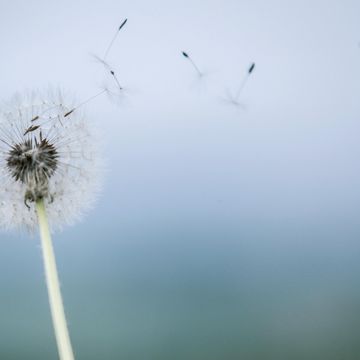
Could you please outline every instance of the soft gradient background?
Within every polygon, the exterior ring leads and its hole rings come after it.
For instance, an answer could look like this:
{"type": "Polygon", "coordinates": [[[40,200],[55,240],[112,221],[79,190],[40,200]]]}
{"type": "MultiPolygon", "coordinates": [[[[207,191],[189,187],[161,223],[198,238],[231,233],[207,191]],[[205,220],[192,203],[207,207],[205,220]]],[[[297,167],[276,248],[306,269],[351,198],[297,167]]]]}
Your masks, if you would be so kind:
{"type": "MultiPolygon", "coordinates": [[[[87,114],[98,121],[104,134],[108,170],[103,194],[96,208],[79,224],[54,237],[67,315],[77,359],[191,360],[322,359],[351,360],[360,358],[360,173],[359,169],[360,93],[360,3],[355,0],[332,1],[228,0],[136,1],[3,1],[0,5],[0,98],[6,99],[19,90],[59,85],[76,93],[80,101],[97,92],[104,79],[101,66],[92,60],[90,53],[102,55],[120,23],[125,17],[129,19],[108,56],[127,92],[120,104],[114,104],[102,96],[86,106],[87,114]],[[257,64],[241,99],[247,110],[226,104],[222,99],[226,89],[235,91],[252,60],[257,64]],[[208,75],[200,81],[188,62],[180,54],[186,50],[208,75]]],[[[58,359],[49,312],[38,236],[0,233],[0,360],[58,359]]]]}

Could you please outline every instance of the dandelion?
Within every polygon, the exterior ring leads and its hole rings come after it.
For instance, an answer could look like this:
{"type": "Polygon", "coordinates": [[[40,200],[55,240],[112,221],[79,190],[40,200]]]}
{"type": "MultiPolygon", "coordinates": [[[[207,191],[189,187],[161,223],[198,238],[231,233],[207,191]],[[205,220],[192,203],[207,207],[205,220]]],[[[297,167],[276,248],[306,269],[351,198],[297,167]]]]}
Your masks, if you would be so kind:
{"type": "Polygon", "coordinates": [[[16,95],[2,107],[0,117],[0,180],[2,185],[0,189],[0,227],[7,229],[25,228],[34,231],[39,225],[46,278],[52,317],[60,359],[69,360],[74,358],[66,323],[53,250],[51,241],[50,232],[76,221],[94,202],[101,186],[99,177],[101,161],[97,149],[98,142],[94,138],[94,133],[91,129],[90,123],[81,110],[60,91],[51,89],[46,92],[35,92],[16,95]]]}

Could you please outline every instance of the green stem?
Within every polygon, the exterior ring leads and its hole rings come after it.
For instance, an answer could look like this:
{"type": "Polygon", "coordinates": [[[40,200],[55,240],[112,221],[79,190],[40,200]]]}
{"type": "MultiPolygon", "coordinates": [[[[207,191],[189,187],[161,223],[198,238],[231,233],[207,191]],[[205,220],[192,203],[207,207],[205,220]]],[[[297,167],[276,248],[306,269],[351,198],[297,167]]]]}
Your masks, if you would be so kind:
{"type": "Polygon", "coordinates": [[[40,230],[42,250],[43,256],[48,293],[52,318],[55,334],[60,360],[73,360],[74,357],[66,322],[62,298],[60,288],[57,270],[55,257],[52,244],[44,202],[42,198],[36,201],[36,207],[40,230]]]}

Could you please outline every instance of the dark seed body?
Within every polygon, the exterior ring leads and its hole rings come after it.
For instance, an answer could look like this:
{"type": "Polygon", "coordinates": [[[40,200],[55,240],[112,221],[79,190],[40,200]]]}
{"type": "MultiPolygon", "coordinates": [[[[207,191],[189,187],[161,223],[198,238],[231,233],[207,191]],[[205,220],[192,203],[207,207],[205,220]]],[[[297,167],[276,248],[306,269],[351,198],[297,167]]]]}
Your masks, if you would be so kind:
{"type": "Polygon", "coordinates": [[[12,177],[17,181],[19,181],[27,185],[27,193],[30,192],[34,196],[27,195],[28,200],[36,201],[39,198],[48,196],[48,180],[53,175],[56,170],[58,161],[58,154],[54,145],[48,142],[46,138],[39,141],[35,138],[35,140],[30,139],[18,144],[12,146],[8,153],[7,159],[6,160],[8,169],[12,177]]]}

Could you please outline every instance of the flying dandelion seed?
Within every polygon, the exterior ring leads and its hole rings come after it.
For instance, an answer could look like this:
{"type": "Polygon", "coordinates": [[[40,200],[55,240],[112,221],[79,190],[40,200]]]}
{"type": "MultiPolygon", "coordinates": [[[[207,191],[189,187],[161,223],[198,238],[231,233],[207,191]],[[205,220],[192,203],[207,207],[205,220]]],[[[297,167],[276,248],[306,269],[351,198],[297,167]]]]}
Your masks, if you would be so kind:
{"type": "Polygon", "coordinates": [[[92,54],[92,56],[97,62],[101,63],[106,71],[106,73],[110,74],[117,87],[117,91],[111,91],[114,95],[116,92],[120,94],[122,93],[123,87],[120,83],[119,79],[114,69],[106,60],[109,53],[120,31],[125,25],[127,23],[127,19],[125,19],[120,25],[117,30],[115,34],[107,48],[102,58],[94,54],[92,54]]]}
{"type": "Polygon", "coordinates": [[[182,55],[189,61],[197,73],[200,78],[204,75],[200,70],[199,68],[190,56],[186,52],[182,51],[182,55]]]}
{"type": "Polygon", "coordinates": [[[53,230],[78,219],[81,215],[95,200],[100,188],[100,159],[97,151],[98,141],[94,138],[89,121],[78,108],[100,94],[95,95],[79,105],[75,106],[73,101],[68,102],[61,91],[50,91],[46,93],[28,93],[16,96],[3,107],[3,111],[0,115],[0,179],[1,183],[0,226],[7,229],[22,228],[33,230],[39,226],[49,301],[55,334],[60,360],[73,360],[74,356],[67,327],[48,221],[53,230]]]}
{"type": "Polygon", "coordinates": [[[117,75],[115,72],[114,68],[106,61],[101,58],[95,54],[91,54],[91,57],[98,63],[102,65],[104,69],[106,74],[111,76],[110,77],[112,78],[112,82],[114,86],[110,86],[108,83],[105,87],[105,89],[109,90],[114,87],[116,88],[116,92],[115,90],[110,90],[114,93],[118,93],[118,95],[122,95],[123,93],[124,88],[121,84],[117,75]]]}
{"type": "Polygon", "coordinates": [[[226,101],[227,101],[232,104],[244,108],[244,104],[243,106],[239,101],[241,95],[250,76],[254,70],[255,68],[255,63],[251,63],[251,64],[248,69],[248,70],[243,78],[241,83],[239,87],[234,96],[228,91],[227,90],[226,97],[226,101]]]}
{"type": "Polygon", "coordinates": [[[127,23],[128,19],[126,18],[120,25],[117,30],[115,34],[107,48],[104,54],[103,59],[105,61],[107,57],[107,56],[111,49],[120,31],[125,25],[127,23]]]}

